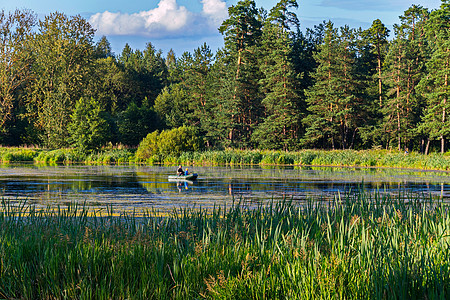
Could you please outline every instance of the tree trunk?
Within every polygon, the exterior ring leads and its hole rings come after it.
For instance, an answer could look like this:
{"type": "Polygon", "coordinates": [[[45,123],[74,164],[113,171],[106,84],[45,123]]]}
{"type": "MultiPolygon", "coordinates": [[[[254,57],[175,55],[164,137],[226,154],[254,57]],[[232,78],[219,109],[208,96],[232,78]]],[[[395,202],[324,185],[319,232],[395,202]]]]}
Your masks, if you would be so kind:
{"type": "Polygon", "coordinates": [[[430,141],[430,139],[427,139],[427,142],[425,150],[425,155],[428,155],[429,151],[430,141]]]}
{"type": "Polygon", "coordinates": [[[420,153],[424,154],[425,142],[424,138],[421,138],[420,149],[420,153]]]}
{"type": "MultiPolygon", "coordinates": [[[[444,98],[443,103],[443,108],[442,121],[442,125],[445,126],[446,112],[446,106],[447,98],[444,98]]],[[[441,139],[441,153],[443,154],[445,151],[445,138],[442,134],[441,139]]],[[[447,89],[448,83],[448,76],[449,75],[445,74],[444,85],[447,89]]],[[[447,52],[449,52],[449,49],[447,49],[447,52]]],[[[448,67],[448,61],[447,63],[447,69],[448,67]]]]}
{"type": "Polygon", "coordinates": [[[382,82],[381,65],[381,57],[380,50],[378,50],[378,73],[379,81],[378,79],[379,89],[379,104],[381,108],[382,106],[382,82]]]}

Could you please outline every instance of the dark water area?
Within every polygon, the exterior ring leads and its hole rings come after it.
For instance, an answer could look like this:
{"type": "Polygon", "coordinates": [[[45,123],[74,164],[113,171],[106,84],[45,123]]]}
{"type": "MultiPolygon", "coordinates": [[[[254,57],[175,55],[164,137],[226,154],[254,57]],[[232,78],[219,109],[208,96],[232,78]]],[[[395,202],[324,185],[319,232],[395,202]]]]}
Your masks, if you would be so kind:
{"type": "Polygon", "coordinates": [[[119,212],[141,211],[147,209],[168,211],[176,207],[200,207],[209,208],[215,206],[231,205],[232,201],[243,200],[252,205],[285,198],[300,202],[312,197],[317,200],[328,201],[336,195],[354,192],[363,187],[365,191],[397,194],[406,192],[407,197],[424,194],[450,202],[450,172],[441,172],[395,169],[320,167],[265,167],[255,166],[233,167],[189,167],[191,171],[200,174],[196,182],[170,182],[167,175],[174,175],[177,167],[151,166],[42,166],[21,164],[0,167],[0,198],[9,199],[17,203],[24,201],[43,207],[59,205],[63,207],[71,203],[86,203],[87,206],[102,209],[108,206],[119,212]]]}

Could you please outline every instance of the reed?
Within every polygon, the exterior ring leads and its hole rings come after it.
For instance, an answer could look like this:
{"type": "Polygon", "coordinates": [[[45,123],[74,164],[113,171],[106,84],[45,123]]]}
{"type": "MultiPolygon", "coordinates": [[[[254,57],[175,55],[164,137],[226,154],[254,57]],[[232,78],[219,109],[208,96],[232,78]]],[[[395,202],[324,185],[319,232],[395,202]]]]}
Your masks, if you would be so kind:
{"type": "Polygon", "coordinates": [[[38,149],[30,148],[10,148],[0,147],[0,161],[3,163],[7,163],[20,161],[25,162],[33,161],[34,157],[38,155],[39,151],[38,149]]]}
{"type": "Polygon", "coordinates": [[[108,164],[133,163],[135,160],[134,154],[134,150],[123,148],[125,149],[105,149],[101,151],[92,153],[86,155],[82,162],[89,164],[108,164]]]}
{"type": "Polygon", "coordinates": [[[448,260],[450,253],[450,219],[447,206],[424,195],[405,202],[402,196],[360,191],[335,196],[334,202],[311,198],[305,205],[297,205],[289,200],[269,203],[250,210],[242,200],[229,207],[217,207],[207,211],[200,208],[188,208],[176,210],[162,218],[155,210],[149,210],[140,218],[130,215],[115,216],[111,208],[104,212],[73,204],[66,209],[36,209],[33,205],[3,201],[0,212],[0,297],[39,299],[47,298],[152,299],[183,299],[196,298],[233,299],[314,299],[319,298],[348,299],[383,299],[390,298],[447,299],[450,292],[450,273],[448,260]]]}
{"type": "Polygon", "coordinates": [[[330,151],[322,150],[304,150],[296,152],[292,152],[261,150],[237,150],[229,149],[220,151],[208,151],[197,153],[188,152],[184,153],[177,158],[171,157],[169,160],[162,157],[152,161],[153,163],[162,162],[175,162],[187,164],[208,165],[218,165],[222,164],[233,165],[306,165],[329,166],[383,167],[408,168],[435,170],[450,170],[450,155],[435,154],[424,155],[414,152],[406,154],[402,152],[383,150],[334,150],[330,151]]]}
{"type": "Polygon", "coordinates": [[[84,160],[85,155],[75,149],[59,149],[55,150],[41,150],[38,155],[33,158],[36,163],[53,164],[63,163],[68,164],[73,163],[80,162],[84,160]]]}
{"type": "Polygon", "coordinates": [[[135,149],[131,149],[121,146],[104,148],[98,152],[82,153],[74,149],[64,149],[50,150],[34,148],[10,148],[0,147],[0,161],[4,163],[24,161],[34,161],[38,163],[54,164],[61,163],[111,164],[124,163],[168,164],[205,165],[306,165],[329,166],[376,167],[385,167],[406,168],[430,170],[450,170],[450,155],[434,153],[426,156],[415,152],[407,154],[398,151],[378,150],[334,150],[330,151],[322,150],[304,150],[296,152],[261,150],[247,150],[231,149],[212,151],[184,152],[179,155],[154,155],[143,161],[137,158],[135,149]]]}

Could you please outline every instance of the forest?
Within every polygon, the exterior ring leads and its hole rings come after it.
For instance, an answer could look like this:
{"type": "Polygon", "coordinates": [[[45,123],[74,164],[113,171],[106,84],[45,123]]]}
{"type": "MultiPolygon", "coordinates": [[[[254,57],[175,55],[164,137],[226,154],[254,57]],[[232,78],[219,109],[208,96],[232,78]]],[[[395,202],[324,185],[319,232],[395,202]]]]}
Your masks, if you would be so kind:
{"type": "Polygon", "coordinates": [[[294,11],[298,6],[297,0],[281,0],[269,10],[257,7],[254,0],[242,0],[229,8],[229,16],[218,29],[224,40],[224,47],[214,53],[206,43],[191,52],[184,52],[178,58],[173,50],[164,55],[149,42],[144,50],[132,49],[127,43],[120,54],[113,53],[106,36],[95,42],[95,31],[85,18],[56,12],[39,19],[35,13],[24,8],[12,12],[0,11],[0,144],[7,146],[34,145],[51,149],[73,147],[87,152],[98,150],[107,145],[121,145],[136,147],[148,134],[167,129],[185,128],[200,139],[204,149],[260,149],[293,151],[303,149],[390,149],[425,153],[447,151],[450,134],[450,111],[448,77],[450,73],[450,0],[443,0],[440,9],[432,10],[414,4],[405,11],[391,31],[377,18],[368,29],[335,26],[331,21],[325,21],[301,32],[299,20],[294,11]]]}

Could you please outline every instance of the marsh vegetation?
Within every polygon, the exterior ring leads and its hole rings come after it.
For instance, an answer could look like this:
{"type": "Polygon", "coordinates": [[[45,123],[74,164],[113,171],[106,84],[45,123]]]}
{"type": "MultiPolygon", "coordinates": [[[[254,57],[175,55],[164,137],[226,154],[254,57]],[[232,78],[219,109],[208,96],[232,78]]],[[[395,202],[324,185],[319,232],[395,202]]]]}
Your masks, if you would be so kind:
{"type": "Polygon", "coordinates": [[[404,201],[403,197],[361,190],[354,194],[337,195],[331,203],[313,199],[300,206],[287,199],[249,209],[245,202],[237,202],[228,207],[216,207],[209,210],[189,208],[175,210],[162,218],[153,210],[148,210],[143,218],[126,215],[100,217],[85,207],[74,205],[65,210],[40,209],[24,204],[18,207],[3,201],[0,214],[0,296],[6,298],[47,299],[51,298],[180,299],[193,298],[232,299],[313,299],[317,298],[354,299],[419,298],[434,299],[445,298],[450,292],[450,273],[448,260],[450,248],[450,219],[447,205],[425,195],[410,197],[411,201],[404,201]]]}

